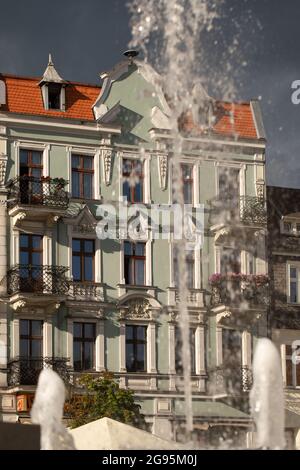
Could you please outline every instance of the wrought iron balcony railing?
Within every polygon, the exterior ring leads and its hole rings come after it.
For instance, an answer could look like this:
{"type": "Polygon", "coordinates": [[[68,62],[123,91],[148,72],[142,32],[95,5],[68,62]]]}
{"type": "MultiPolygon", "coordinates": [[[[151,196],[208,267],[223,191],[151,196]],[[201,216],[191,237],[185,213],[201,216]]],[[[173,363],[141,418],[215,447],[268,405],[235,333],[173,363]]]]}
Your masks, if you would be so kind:
{"type": "Polygon", "coordinates": [[[237,306],[241,303],[246,301],[251,305],[259,305],[264,306],[268,305],[269,295],[269,285],[267,276],[261,275],[253,276],[249,275],[233,275],[228,277],[220,275],[214,275],[215,277],[219,276],[219,279],[211,281],[211,305],[214,307],[220,305],[230,305],[237,306]]]}
{"type": "Polygon", "coordinates": [[[214,225],[223,222],[234,224],[235,223],[242,223],[248,225],[265,225],[267,222],[267,217],[266,202],[263,197],[247,196],[231,197],[226,194],[218,197],[210,202],[211,208],[211,224],[214,225]]]}
{"type": "Polygon", "coordinates": [[[223,394],[238,395],[242,393],[250,392],[252,386],[253,380],[252,370],[248,366],[234,367],[233,365],[226,367],[225,365],[210,370],[208,373],[209,387],[210,393],[217,394],[223,394]]]}
{"type": "Polygon", "coordinates": [[[20,292],[27,293],[63,295],[67,293],[69,288],[69,282],[66,276],[67,269],[69,268],[61,266],[35,265],[16,265],[7,271],[7,288],[8,294],[15,294],[20,292]]]}
{"type": "Polygon", "coordinates": [[[69,198],[68,193],[64,190],[67,181],[61,178],[38,178],[30,176],[19,176],[8,183],[8,208],[10,209],[14,207],[18,204],[25,205],[29,205],[42,206],[60,209],[67,209],[69,202],[69,198]]]}
{"type": "Polygon", "coordinates": [[[70,378],[68,366],[67,367],[68,359],[66,358],[46,357],[42,358],[40,357],[34,358],[19,357],[11,359],[8,363],[8,386],[13,386],[36,385],[37,383],[40,372],[44,369],[52,369],[59,374],[60,377],[67,383],[69,382],[70,378]]]}

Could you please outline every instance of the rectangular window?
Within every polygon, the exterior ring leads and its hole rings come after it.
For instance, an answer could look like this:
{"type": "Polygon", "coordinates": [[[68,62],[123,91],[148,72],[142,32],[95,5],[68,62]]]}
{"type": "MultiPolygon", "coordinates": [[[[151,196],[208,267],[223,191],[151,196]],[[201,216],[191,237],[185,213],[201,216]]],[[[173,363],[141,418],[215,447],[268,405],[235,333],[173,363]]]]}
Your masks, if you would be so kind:
{"type": "Polygon", "coordinates": [[[94,273],[95,269],[94,265],[95,251],[94,240],[82,239],[72,239],[72,275],[74,281],[83,282],[93,282],[95,277],[94,273]]]}
{"type": "Polygon", "coordinates": [[[20,191],[21,203],[28,204],[28,203],[33,204],[40,202],[43,194],[43,188],[41,180],[42,175],[43,171],[43,167],[42,152],[40,151],[32,150],[20,149],[20,166],[19,170],[20,180],[20,191]]]}
{"type": "Polygon", "coordinates": [[[128,285],[145,285],[145,270],[146,264],[145,247],[145,243],[133,243],[126,241],[124,243],[124,271],[125,283],[128,285]]]}
{"type": "Polygon", "coordinates": [[[73,327],[73,353],[74,371],[92,370],[95,366],[95,348],[96,332],[95,323],[74,322],[73,327]]]}
{"type": "Polygon", "coordinates": [[[247,274],[253,275],[256,274],[256,256],[255,256],[251,253],[247,253],[247,274]]]}
{"type": "Polygon", "coordinates": [[[61,95],[62,85],[58,83],[49,83],[47,87],[48,89],[48,109],[51,110],[60,110],[61,108],[61,95]]]}
{"type": "Polygon", "coordinates": [[[300,385],[300,349],[298,345],[295,349],[291,345],[287,345],[285,346],[286,350],[286,386],[289,387],[299,387],[300,385]],[[298,360],[293,362],[293,357],[298,360]]]}
{"type": "Polygon", "coordinates": [[[40,151],[32,150],[20,149],[20,176],[26,176],[38,178],[41,178],[42,174],[43,167],[42,160],[42,152],[40,151]]]}
{"type": "Polygon", "coordinates": [[[240,331],[226,328],[222,328],[222,336],[223,362],[224,366],[229,368],[232,366],[233,370],[239,377],[234,380],[240,380],[240,368],[242,364],[242,336],[240,331]]]}
{"type": "MultiPolygon", "coordinates": [[[[188,289],[193,289],[195,285],[195,268],[194,253],[193,251],[190,251],[186,252],[186,264],[187,284],[188,289]]],[[[174,279],[175,286],[178,287],[179,285],[179,269],[178,258],[177,249],[178,248],[174,247],[173,261],[174,279]]]]}
{"type": "Polygon", "coordinates": [[[283,232],[286,233],[292,233],[293,231],[293,224],[290,222],[284,222],[283,225],[283,232]]]}
{"type": "Polygon", "coordinates": [[[126,328],[126,368],[128,372],[145,372],[147,368],[146,356],[147,340],[147,326],[127,325],[126,328]]]}
{"type": "Polygon", "coordinates": [[[240,170],[236,168],[220,167],[219,172],[219,194],[221,197],[225,197],[225,199],[233,198],[237,198],[240,192],[239,187],[240,189],[240,170]]]}
{"type": "Polygon", "coordinates": [[[187,164],[183,164],[181,165],[182,175],[183,193],[184,199],[184,203],[187,204],[193,204],[193,192],[194,188],[193,177],[193,165],[187,164]]]}
{"type": "Polygon", "coordinates": [[[21,233],[19,240],[20,277],[20,291],[31,292],[42,289],[43,281],[43,272],[41,268],[43,257],[43,244],[42,242],[43,238],[41,235],[37,235],[21,233]]]}
{"type": "Polygon", "coordinates": [[[283,221],[281,224],[281,233],[285,234],[286,235],[299,236],[300,234],[300,224],[296,222],[288,221],[283,221]]]}
{"type": "MultiPolygon", "coordinates": [[[[175,367],[176,373],[181,374],[183,373],[182,354],[182,343],[181,332],[180,328],[176,327],[175,330],[175,367]]],[[[196,373],[196,361],[195,363],[196,356],[195,339],[196,329],[192,328],[190,328],[190,334],[189,341],[190,345],[191,367],[191,373],[194,374],[196,373]]]]}
{"type": "Polygon", "coordinates": [[[289,263],[288,268],[288,284],[287,288],[288,292],[288,299],[290,303],[299,304],[300,302],[300,265],[290,265],[289,263]]]}
{"type": "Polygon", "coordinates": [[[94,169],[94,160],[92,156],[72,155],[72,197],[77,198],[93,199],[93,191],[94,169]]]}
{"type": "Polygon", "coordinates": [[[43,339],[43,322],[39,320],[28,320],[20,319],[20,356],[23,358],[40,358],[44,355],[42,353],[43,339]]]}
{"type": "Polygon", "coordinates": [[[141,161],[133,159],[123,159],[122,173],[123,179],[123,196],[126,197],[128,202],[143,202],[143,187],[144,181],[143,168],[143,164],[141,161]]]}
{"type": "Polygon", "coordinates": [[[221,264],[221,273],[224,274],[233,273],[237,273],[237,274],[241,272],[241,254],[240,250],[234,248],[228,247],[223,247],[222,249],[221,264]]]}

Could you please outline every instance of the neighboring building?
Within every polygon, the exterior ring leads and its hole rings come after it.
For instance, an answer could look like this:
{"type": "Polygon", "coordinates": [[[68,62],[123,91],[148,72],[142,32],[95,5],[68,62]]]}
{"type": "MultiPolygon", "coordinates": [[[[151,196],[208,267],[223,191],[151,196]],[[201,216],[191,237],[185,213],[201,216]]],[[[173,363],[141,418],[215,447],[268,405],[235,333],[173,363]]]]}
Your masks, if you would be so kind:
{"type": "MultiPolygon", "coordinates": [[[[4,420],[27,419],[40,368],[51,367],[74,384],[79,374],[86,370],[96,374],[105,370],[113,371],[123,387],[132,388],[154,433],[177,438],[184,419],[182,367],[178,356],[180,340],[178,333],[178,295],[176,269],[176,252],[171,238],[154,240],[151,234],[147,241],[99,240],[96,235],[97,205],[105,203],[117,204],[120,197],[127,196],[130,203],[172,204],[172,168],[169,151],[171,142],[168,104],[158,86],[159,78],[149,65],[128,58],[105,75],[102,87],[67,82],[58,75],[51,60],[42,79],[0,75],[1,88],[5,91],[0,110],[0,156],[1,160],[0,253],[1,295],[0,352],[2,411],[4,420]]],[[[206,98],[212,124],[199,129],[187,115],[181,121],[184,144],[182,165],[185,202],[205,204],[205,229],[203,245],[187,256],[189,292],[188,305],[190,319],[194,423],[201,442],[218,440],[229,426],[233,442],[242,436],[244,445],[250,421],[244,404],[251,382],[251,365],[253,346],[257,337],[266,335],[266,278],[265,137],[258,102],[231,104],[206,98]]]]}
{"type": "Polygon", "coordinates": [[[298,448],[300,444],[300,437],[299,433],[300,427],[300,361],[297,365],[297,357],[299,353],[300,341],[300,190],[278,187],[267,187],[268,218],[268,240],[269,268],[271,287],[271,296],[269,318],[270,335],[280,351],[282,362],[283,381],[286,388],[286,427],[291,441],[295,441],[298,448]]]}

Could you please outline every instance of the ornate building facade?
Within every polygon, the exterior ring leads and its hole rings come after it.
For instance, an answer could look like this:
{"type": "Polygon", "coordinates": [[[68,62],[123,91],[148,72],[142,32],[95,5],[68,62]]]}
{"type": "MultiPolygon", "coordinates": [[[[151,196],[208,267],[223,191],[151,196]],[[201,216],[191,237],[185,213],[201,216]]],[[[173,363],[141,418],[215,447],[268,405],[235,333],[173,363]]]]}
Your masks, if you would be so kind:
{"type": "MultiPolygon", "coordinates": [[[[102,87],[68,82],[58,74],[51,59],[41,80],[0,74],[2,92],[0,102],[0,272],[1,276],[0,343],[1,412],[4,420],[27,420],[39,372],[44,367],[51,367],[75,387],[78,375],[87,371],[96,375],[105,370],[112,371],[122,386],[132,388],[153,433],[178,439],[184,416],[183,372],[179,354],[181,341],[178,326],[178,284],[176,250],[172,236],[159,239],[153,237],[150,223],[148,240],[112,239],[99,240],[96,229],[99,221],[99,206],[106,204],[117,206],[126,196],[129,206],[136,203],[171,206],[173,202],[170,115],[169,105],[159,85],[160,79],[148,64],[127,58],[101,77],[103,81],[102,87]]],[[[206,107],[214,118],[205,127],[195,124],[188,114],[182,119],[183,152],[181,165],[185,204],[204,205],[204,231],[202,245],[187,254],[188,290],[194,425],[200,441],[205,443],[207,436],[218,439],[229,426],[245,438],[251,422],[244,403],[251,384],[252,351],[257,337],[266,335],[267,290],[265,179],[265,136],[258,102],[231,104],[207,97],[206,107]]]]}
{"type": "Polygon", "coordinates": [[[289,442],[294,443],[299,449],[300,439],[299,433],[300,425],[300,395],[299,391],[300,383],[300,365],[299,358],[300,336],[300,299],[299,295],[300,239],[300,215],[299,211],[300,201],[300,193],[299,189],[276,187],[267,187],[268,218],[268,248],[269,270],[271,289],[269,320],[270,335],[277,346],[281,356],[283,380],[285,388],[286,402],[286,426],[289,442]]]}

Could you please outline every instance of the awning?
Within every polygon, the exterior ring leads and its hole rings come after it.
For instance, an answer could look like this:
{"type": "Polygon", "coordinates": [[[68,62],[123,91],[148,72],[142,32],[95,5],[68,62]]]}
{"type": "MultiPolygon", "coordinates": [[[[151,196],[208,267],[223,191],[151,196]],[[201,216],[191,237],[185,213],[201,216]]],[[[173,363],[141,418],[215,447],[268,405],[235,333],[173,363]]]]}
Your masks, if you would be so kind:
{"type": "Polygon", "coordinates": [[[107,418],[102,418],[69,431],[73,437],[76,449],[81,450],[125,450],[130,449],[139,450],[163,450],[182,449],[183,447],[178,444],[160,438],[150,433],[114,420],[107,418]]]}
{"type": "MultiPolygon", "coordinates": [[[[198,422],[225,421],[228,423],[237,422],[241,423],[241,422],[249,424],[252,420],[250,416],[242,411],[227,404],[219,401],[213,401],[197,400],[193,399],[193,414],[194,422],[198,422]]],[[[184,418],[184,406],[180,407],[176,407],[175,414],[178,418],[181,414],[184,418]]]]}

